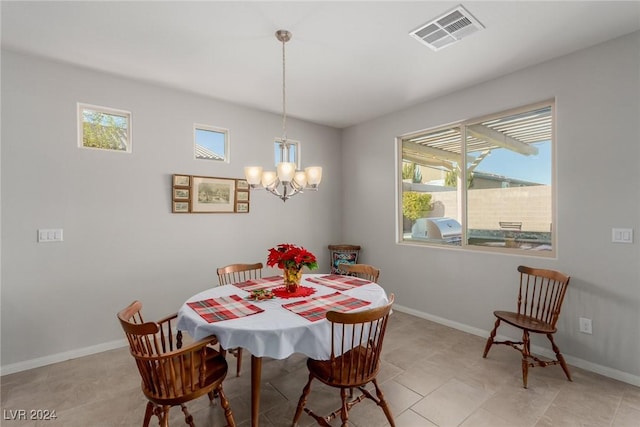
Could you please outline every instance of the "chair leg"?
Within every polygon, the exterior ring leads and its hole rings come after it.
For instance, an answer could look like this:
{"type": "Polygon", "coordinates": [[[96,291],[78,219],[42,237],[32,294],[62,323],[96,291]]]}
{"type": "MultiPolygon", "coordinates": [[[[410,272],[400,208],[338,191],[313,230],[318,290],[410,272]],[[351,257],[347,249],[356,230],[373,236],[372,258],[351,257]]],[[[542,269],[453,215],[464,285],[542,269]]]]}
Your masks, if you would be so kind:
{"type": "Polygon", "coordinates": [[[342,422],[341,427],[348,427],[348,412],[349,408],[347,404],[348,392],[346,388],[342,388],[340,389],[341,401],[341,407],[340,412],[341,420],[342,422]]]}
{"type": "Polygon", "coordinates": [[[378,405],[382,408],[389,423],[391,427],[395,427],[395,423],[390,409],[385,399],[382,391],[379,387],[375,378],[372,381],[376,390],[376,394],[379,401],[378,405]]]}
{"type": "Polygon", "coordinates": [[[220,399],[221,407],[223,408],[225,416],[227,423],[227,427],[236,427],[235,421],[231,410],[229,402],[224,393],[221,385],[219,385],[216,391],[220,399]]]}
{"type": "Polygon", "coordinates": [[[529,334],[527,330],[523,330],[522,358],[522,368],[523,386],[526,390],[527,386],[528,374],[529,361],[528,361],[530,354],[530,347],[529,334]]]}
{"type": "Polygon", "coordinates": [[[556,357],[562,368],[569,381],[572,381],[572,379],[567,365],[565,360],[563,356],[560,352],[559,349],[555,343],[551,334],[547,334],[547,337],[550,341],[552,345],[552,348],[556,355],[556,357]]]}
{"type": "MultiPolygon", "coordinates": [[[[189,412],[186,406],[187,405],[181,404],[181,409],[185,416],[185,423],[189,425],[191,427],[195,427],[195,424],[194,424],[192,415],[189,412]]],[[[168,410],[167,412],[167,419],[168,417],[168,410]]]]}
{"type": "Polygon", "coordinates": [[[500,319],[497,319],[494,326],[493,330],[492,330],[488,339],[486,343],[483,355],[483,358],[486,358],[489,351],[494,341],[496,334],[498,328],[500,324],[500,319]]]}
{"type": "Polygon", "coordinates": [[[302,394],[299,400],[296,411],[292,423],[292,427],[296,426],[302,413],[307,400],[307,397],[310,391],[311,382],[314,378],[312,374],[309,374],[309,378],[306,384],[303,389],[302,394]]]}
{"type": "Polygon", "coordinates": [[[163,406],[163,407],[159,409],[158,415],[160,419],[160,427],[169,427],[169,414],[170,406],[163,406]]]}
{"type": "Polygon", "coordinates": [[[240,376],[242,361],[242,355],[243,349],[239,347],[236,351],[237,362],[236,373],[236,377],[238,377],[240,376]]]}
{"type": "Polygon", "coordinates": [[[144,418],[143,423],[143,427],[148,427],[152,416],[154,413],[154,405],[150,400],[147,404],[144,418]]]}

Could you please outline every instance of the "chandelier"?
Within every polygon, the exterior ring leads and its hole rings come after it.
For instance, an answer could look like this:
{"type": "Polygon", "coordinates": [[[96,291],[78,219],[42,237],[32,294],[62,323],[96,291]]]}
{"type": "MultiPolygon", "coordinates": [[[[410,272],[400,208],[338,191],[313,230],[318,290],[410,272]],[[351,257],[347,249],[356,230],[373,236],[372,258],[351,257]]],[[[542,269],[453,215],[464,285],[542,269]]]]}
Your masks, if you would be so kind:
{"type": "Polygon", "coordinates": [[[290,149],[295,144],[288,141],[286,133],[286,97],[285,74],[286,65],[285,48],[285,43],[291,39],[291,33],[286,30],[278,30],[275,34],[276,38],[282,43],[282,112],[282,138],[280,142],[280,161],[276,167],[276,171],[263,171],[263,167],[255,166],[244,167],[246,180],[252,189],[264,189],[284,201],[306,189],[317,191],[322,177],[322,168],[318,166],[308,167],[303,171],[296,171],[297,164],[290,161],[290,149]]]}

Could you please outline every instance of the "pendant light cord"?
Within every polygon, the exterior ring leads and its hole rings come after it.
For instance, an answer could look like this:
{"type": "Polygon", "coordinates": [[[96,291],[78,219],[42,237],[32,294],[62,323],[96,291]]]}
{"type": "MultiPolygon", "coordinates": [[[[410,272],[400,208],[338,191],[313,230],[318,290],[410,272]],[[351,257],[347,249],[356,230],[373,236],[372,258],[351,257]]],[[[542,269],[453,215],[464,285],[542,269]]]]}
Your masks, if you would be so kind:
{"type": "Polygon", "coordinates": [[[286,41],[284,38],[282,41],[282,102],[283,107],[282,130],[282,139],[285,144],[287,140],[286,129],[286,119],[287,115],[286,110],[286,85],[285,87],[286,66],[285,45],[286,41]]]}

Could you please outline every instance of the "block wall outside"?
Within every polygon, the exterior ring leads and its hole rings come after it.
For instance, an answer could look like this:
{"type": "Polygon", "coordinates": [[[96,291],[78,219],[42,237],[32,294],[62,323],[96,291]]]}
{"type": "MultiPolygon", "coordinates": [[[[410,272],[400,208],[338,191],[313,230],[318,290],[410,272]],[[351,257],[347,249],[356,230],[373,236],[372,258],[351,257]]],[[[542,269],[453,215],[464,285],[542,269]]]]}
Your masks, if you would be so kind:
{"type": "MultiPolygon", "coordinates": [[[[500,221],[513,221],[522,222],[522,231],[543,232],[551,231],[552,218],[551,195],[551,186],[528,186],[522,187],[484,189],[468,190],[468,229],[475,229],[498,230],[500,221]]],[[[443,216],[455,218],[459,220],[457,196],[455,191],[446,191],[442,192],[432,192],[432,201],[434,208],[429,217],[438,217],[443,216]]]]}

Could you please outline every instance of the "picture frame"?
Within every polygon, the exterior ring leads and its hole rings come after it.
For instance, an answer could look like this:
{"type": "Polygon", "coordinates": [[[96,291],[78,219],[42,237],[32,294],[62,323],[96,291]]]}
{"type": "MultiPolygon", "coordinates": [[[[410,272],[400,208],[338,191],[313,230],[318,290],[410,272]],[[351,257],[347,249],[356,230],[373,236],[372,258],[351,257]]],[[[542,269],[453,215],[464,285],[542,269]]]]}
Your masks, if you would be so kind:
{"type": "Polygon", "coordinates": [[[187,201],[174,201],[172,205],[173,209],[172,208],[173,213],[189,213],[190,211],[189,206],[189,202],[187,201]]]}
{"type": "Polygon", "coordinates": [[[174,174],[173,177],[173,186],[176,187],[189,187],[190,185],[190,176],[188,175],[178,175],[174,174]]]}
{"type": "Polygon", "coordinates": [[[238,202],[236,205],[236,212],[239,213],[249,213],[249,203],[247,202],[238,202]]]}
{"type": "Polygon", "coordinates": [[[236,201],[239,202],[248,202],[249,200],[249,192],[247,191],[238,191],[237,193],[237,197],[236,201]]]}
{"type": "Polygon", "coordinates": [[[236,179],[210,177],[196,176],[191,176],[191,185],[190,189],[191,193],[190,206],[192,213],[219,213],[230,212],[232,213],[236,211],[235,201],[236,187],[236,179]]]}
{"type": "Polygon", "coordinates": [[[174,188],[173,191],[173,200],[176,201],[188,201],[190,197],[190,189],[188,188],[174,188]]]}
{"type": "Polygon", "coordinates": [[[242,190],[249,190],[249,185],[247,181],[243,179],[238,179],[237,182],[237,190],[241,191],[242,190]]]}

